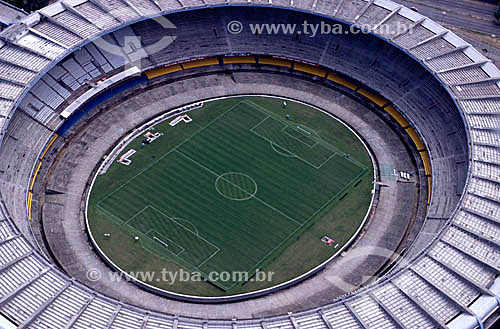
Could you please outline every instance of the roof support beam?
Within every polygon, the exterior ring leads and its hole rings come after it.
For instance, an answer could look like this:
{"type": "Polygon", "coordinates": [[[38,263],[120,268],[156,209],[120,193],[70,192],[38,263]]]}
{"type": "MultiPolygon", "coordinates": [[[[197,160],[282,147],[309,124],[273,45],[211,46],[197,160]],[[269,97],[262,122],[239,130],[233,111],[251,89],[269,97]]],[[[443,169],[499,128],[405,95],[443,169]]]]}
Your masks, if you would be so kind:
{"type": "Polygon", "coordinates": [[[47,41],[55,44],[63,48],[68,49],[71,47],[67,45],[66,45],[59,41],[54,39],[47,35],[37,30],[30,27],[31,28],[28,28],[30,32],[47,41]]]}
{"type": "Polygon", "coordinates": [[[183,9],[184,8],[186,7],[184,3],[180,0],[177,0],[177,1],[183,9]]]}
{"type": "Polygon", "coordinates": [[[349,312],[353,315],[354,319],[360,324],[362,328],[366,328],[366,329],[370,328],[360,317],[354,310],[352,306],[351,306],[349,302],[344,302],[345,307],[347,308],[349,312]]]}
{"type": "MultiPolygon", "coordinates": [[[[147,14],[145,13],[141,13],[141,11],[134,5],[129,1],[127,0],[122,0],[124,4],[125,4],[133,10],[139,16],[144,16],[147,14]]],[[[142,0],[145,1],[149,1],[147,0],[142,0]]]]}
{"type": "Polygon", "coordinates": [[[25,87],[25,84],[22,83],[17,81],[6,80],[5,78],[1,77],[0,76],[0,81],[4,81],[4,82],[16,85],[16,86],[25,87]]]}
{"type": "Polygon", "coordinates": [[[489,62],[491,61],[487,60],[483,60],[485,61],[476,62],[459,66],[442,70],[438,71],[435,72],[438,74],[439,74],[456,71],[458,70],[470,68],[480,67],[489,62]]]}
{"type": "Polygon", "coordinates": [[[7,263],[0,267],[0,273],[1,273],[18,263],[34,254],[34,253],[33,249],[26,254],[22,256],[7,263]]]}
{"type": "Polygon", "coordinates": [[[491,82],[495,82],[496,83],[500,81],[500,77],[495,77],[493,78],[486,78],[473,81],[462,82],[454,83],[450,84],[450,86],[460,86],[485,83],[491,82]]]}
{"type": "Polygon", "coordinates": [[[460,225],[456,223],[453,223],[451,224],[461,230],[465,231],[470,234],[474,235],[474,236],[488,244],[493,244],[496,248],[500,248],[500,243],[497,241],[491,239],[491,240],[476,232],[466,227],[460,225]]]}
{"type": "Polygon", "coordinates": [[[461,97],[458,99],[462,101],[465,100],[491,100],[500,99],[500,95],[493,95],[489,96],[485,96],[467,97],[461,97]]]}
{"type": "Polygon", "coordinates": [[[140,329],[145,329],[147,325],[150,315],[149,313],[146,313],[143,319],[140,329]]]}
{"type": "Polygon", "coordinates": [[[23,283],[11,292],[0,299],[0,307],[6,304],[18,294],[37,280],[52,269],[52,265],[51,267],[45,269],[40,272],[29,280],[23,283]]]}
{"type": "Polygon", "coordinates": [[[293,316],[291,312],[290,313],[289,311],[288,316],[290,320],[290,321],[295,329],[300,329],[300,327],[294,316],[293,316]]]}
{"type": "Polygon", "coordinates": [[[354,21],[355,22],[365,14],[368,9],[374,2],[374,0],[369,0],[367,4],[361,9],[359,13],[355,16],[354,21]]]}
{"type": "MultiPolygon", "coordinates": [[[[489,215],[478,212],[474,210],[462,207],[461,210],[475,215],[490,221],[496,224],[500,224],[500,220],[489,215]]],[[[477,160],[475,161],[481,162],[483,162],[479,160],[477,160]]],[[[492,163],[490,162],[485,162],[488,163],[492,163]]]]}
{"type": "Polygon", "coordinates": [[[445,323],[439,319],[434,316],[436,315],[433,314],[417,300],[410,294],[408,293],[398,285],[395,281],[391,281],[392,284],[403,294],[409,299],[421,310],[436,324],[441,328],[439,329],[446,329],[447,327],[445,323]]]}
{"type": "Polygon", "coordinates": [[[320,316],[327,327],[329,329],[334,329],[332,325],[331,325],[324,312],[322,311],[324,310],[320,310],[318,311],[320,316]]]}
{"type": "Polygon", "coordinates": [[[448,33],[448,31],[444,31],[444,32],[439,33],[428,38],[409,48],[410,51],[416,48],[426,44],[436,39],[438,39],[442,37],[448,33]]]}
{"type": "MultiPolygon", "coordinates": [[[[164,10],[158,2],[157,0],[150,0],[160,11],[164,11],[164,10]]],[[[203,4],[207,4],[206,1],[207,0],[201,0],[205,3],[203,4]]]]}
{"type": "Polygon", "coordinates": [[[0,58],[0,63],[5,63],[22,69],[33,73],[38,73],[38,71],[31,69],[13,62],[9,61],[9,59],[4,58],[0,58]]]}
{"type": "Polygon", "coordinates": [[[426,282],[436,290],[438,291],[444,296],[451,302],[457,306],[461,311],[470,315],[474,315],[473,314],[468,308],[463,305],[446,291],[438,287],[430,280],[413,268],[410,268],[411,271],[417,275],[423,280],[426,282]]]}
{"type": "Polygon", "coordinates": [[[100,9],[107,15],[111,17],[117,21],[122,23],[126,23],[126,22],[119,18],[113,15],[111,15],[109,9],[104,6],[102,2],[99,1],[101,0],[88,0],[88,1],[96,6],[100,9]]]}
{"type": "Polygon", "coordinates": [[[110,329],[112,326],[122,307],[122,304],[118,304],[113,312],[111,316],[108,320],[106,324],[105,328],[110,329]]]}
{"type": "Polygon", "coordinates": [[[85,20],[88,24],[93,26],[102,31],[104,29],[93,22],[88,19],[79,12],[72,7],[68,5],[64,2],[61,2],[61,3],[68,11],[77,16],[83,20],[85,20]]]}
{"type": "Polygon", "coordinates": [[[466,281],[477,289],[481,291],[484,295],[495,296],[495,294],[488,289],[481,286],[467,277],[463,274],[459,272],[446,263],[440,260],[428,253],[426,256],[430,258],[441,265],[442,266],[455,274],[465,281],[466,281]]]}
{"type": "Polygon", "coordinates": [[[95,298],[95,296],[92,296],[87,299],[87,300],[82,306],[78,313],[75,314],[65,327],[64,329],[68,329],[72,327],[77,322],[80,317],[85,311],[95,298]]]}
{"type": "Polygon", "coordinates": [[[380,307],[400,328],[404,329],[406,328],[400,321],[390,310],[390,309],[385,306],[376,296],[373,292],[369,291],[368,294],[380,307]]]}
{"type": "Polygon", "coordinates": [[[40,314],[44,312],[46,308],[56,300],[66,289],[70,287],[73,283],[72,281],[68,281],[59,291],[48,300],[42,304],[38,310],[34,313],[19,326],[19,328],[29,328],[34,321],[40,316],[40,314]]]}
{"type": "Polygon", "coordinates": [[[400,6],[396,8],[373,27],[373,30],[376,31],[381,25],[385,23],[391,18],[395,15],[398,14],[402,7],[403,6],[400,6]]]}
{"type": "Polygon", "coordinates": [[[71,33],[76,35],[78,37],[83,40],[83,38],[81,38],[79,32],[75,30],[71,29],[71,28],[61,24],[51,16],[47,15],[41,11],[39,12],[42,16],[42,17],[51,23],[71,33]]]}
{"type": "Polygon", "coordinates": [[[54,59],[50,57],[32,49],[17,43],[11,43],[8,45],[14,45],[14,46],[30,53],[41,57],[51,62],[54,60],[54,59]]]}
{"type": "Polygon", "coordinates": [[[0,242],[0,246],[11,241],[22,237],[18,234],[15,235],[10,237],[4,240],[1,240],[0,242]]]}
{"type": "Polygon", "coordinates": [[[333,13],[334,16],[336,16],[336,15],[342,6],[345,0],[341,0],[335,9],[333,13]]]}
{"type": "Polygon", "coordinates": [[[429,62],[429,61],[437,59],[443,57],[459,52],[463,51],[469,47],[468,45],[464,45],[453,49],[451,50],[435,56],[433,57],[428,57],[424,59],[424,62],[429,62]]]}
{"type": "Polygon", "coordinates": [[[412,27],[404,31],[389,38],[392,42],[393,41],[402,36],[408,33],[414,29],[415,28],[421,25],[426,19],[427,18],[422,18],[418,20],[412,25],[412,27]]]}

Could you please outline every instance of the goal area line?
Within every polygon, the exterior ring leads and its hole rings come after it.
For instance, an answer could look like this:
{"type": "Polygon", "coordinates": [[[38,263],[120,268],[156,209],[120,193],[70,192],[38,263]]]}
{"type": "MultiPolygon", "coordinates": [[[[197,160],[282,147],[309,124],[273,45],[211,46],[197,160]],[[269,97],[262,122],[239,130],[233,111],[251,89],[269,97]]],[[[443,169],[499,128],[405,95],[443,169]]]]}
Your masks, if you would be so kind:
{"type": "MultiPolygon", "coordinates": [[[[115,215],[105,210],[103,203],[114,194],[123,189],[128,190],[135,179],[146,173],[157,165],[162,160],[176,153],[183,155],[209,172],[215,174],[211,169],[205,167],[179,150],[179,148],[187,143],[193,138],[201,133],[225,115],[243,104],[263,113],[265,112],[258,109],[247,101],[239,101],[220,114],[214,119],[178,144],[159,158],[146,166],[135,175],[107,195],[97,203],[98,208],[104,211],[109,215],[120,220],[121,223],[127,225],[137,231],[139,230],[129,224],[148,209],[150,209],[161,214],[187,231],[196,236],[200,239],[216,248],[216,251],[212,253],[196,265],[181,256],[186,250],[185,246],[174,241],[157,231],[148,231],[146,234],[153,232],[157,235],[157,239],[167,245],[173,243],[183,250],[175,254],[167,248],[164,248],[184,263],[189,264],[204,275],[208,275],[199,268],[208,265],[217,254],[223,250],[184,225],[155,207],[154,205],[149,204],[126,220],[126,221],[121,220],[115,215]]],[[[247,271],[249,274],[262,264],[277,250],[318,214],[355,183],[361,177],[365,174],[367,170],[361,170],[355,177],[315,211],[307,220],[302,223],[290,217],[266,202],[256,198],[259,201],[263,202],[263,205],[275,211],[296,223],[298,226],[276,246],[272,249],[247,271]]],[[[312,164],[280,145],[259,134],[252,130],[269,118],[275,119],[269,115],[256,126],[249,129],[252,133],[266,140],[315,168],[320,169],[337,154],[330,149],[332,153],[319,167],[312,164]]],[[[311,148],[319,143],[314,139],[304,134],[316,143],[312,146],[285,131],[283,132],[293,138],[311,148]]],[[[210,281],[227,291],[231,289],[240,282],[236,282],[228,287],[217,281],[210,281]]],[[[156,243],[161,243],[152,238],[149,238],[156,243]]],[[[294,129],[293,126],[284,126],[288,128],[294,129]]],[[[346,159],[354,164],[350,159],[346,159]]],[[[235,187],[240,188],[239,186],[235,185],[235,187]]]]}

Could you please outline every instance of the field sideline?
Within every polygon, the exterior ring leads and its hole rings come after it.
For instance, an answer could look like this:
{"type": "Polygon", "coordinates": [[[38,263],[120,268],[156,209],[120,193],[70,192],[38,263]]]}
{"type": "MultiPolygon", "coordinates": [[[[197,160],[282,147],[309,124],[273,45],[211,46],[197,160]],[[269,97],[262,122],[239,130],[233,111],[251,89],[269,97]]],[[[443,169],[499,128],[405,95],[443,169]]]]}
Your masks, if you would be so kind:
{"type": "MultiPolygon", "coordinates": [[[[121,240],[129,236],[130,242],[135,235],[141,239],[132,245],[132,254],[139,257],[162,259],[164,263],[203,273],[244,271],[253,274],[256,270],[268,267],[322,218],[351,193],[369,185],[362,182],[372,176],[371,163],[360,147],[346,149],[345,143],[335,143],[338,138],[351,144],[361,144],[348,129],[331,119],[322,124],[325,115],[317,111],[306,110],[304,105],[293,103],[284,108],[280,100],[255,97],[222,100],[206,103],[204,107],[189,113],[194,122],[170,127],[166,121],[154,129],[165,135],[144,149],[140,145],[141,137],[132,142],[126,150],[133,147],[137,152],[130,167],[114,163],[107,173],[96,180],[89,204],[89,222],[96,232],[111,232],[112,239],[107,240],[96,234],[97,241],[111,259],[116,259],[122,269],[141,268],[140,259],[131,259],[123,266],[123,257],[113,257],[114,252],[106,248],[116,236],[121,240]],[[339,136],[325,138],[323,131],[335,128],[339,136]],[[332,122],[336,123],[335,127],[328,127],[332,122]]],[[[324,234],[335,238],[338,249],[347,241],[363,219],[363,213],[345,233],[325,230],[324,234]]],[[[211,282],[225,293],[244,290],[245,282],[211,282]]],[[[323,246],[318,235],[315,244],[333,254],[334,248],[323,246]]],[[[365,213],[369,203],[361,206],[365,213]]]]}

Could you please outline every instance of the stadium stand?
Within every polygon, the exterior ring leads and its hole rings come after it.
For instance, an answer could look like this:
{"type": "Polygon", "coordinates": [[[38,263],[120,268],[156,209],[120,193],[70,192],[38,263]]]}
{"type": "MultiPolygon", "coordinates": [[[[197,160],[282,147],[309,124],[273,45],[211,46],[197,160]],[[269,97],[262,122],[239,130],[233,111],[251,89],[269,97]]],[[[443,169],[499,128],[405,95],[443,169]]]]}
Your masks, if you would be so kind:
{"type": "MultiPolygon", "coordinates": [[[[334,328],[348,327],[357,328],[475,328],[498,308],[500,259],[498,232],[500,194],[498,110],[500,98],[498,69],[456,35],[417,13],[386,0],[356,1],[322,0],[294,1],[274,0],[270,9],[270,2],[206,0],[91,1],[76,0],[59,2],[23,19],[23,24],[14,24],[1,32],[0,53],[1,140],[0,159],[1,186],[0,225],[0,310],[13,322],[25,328],[334,328]],[[411,133],[417,147],[428,150],[432,172],[432,197],[429,208],[428,222],[438,219],[441,224],[424,226],[426,247],[407,267],[393,273],[376,284],[319,309],[279,317],[254,320],[223,320],[217,321],[170,316],[142,310],[107,298],[73,281],[42,257],[26,239],[30,234],[19,225],[22,232],[18,232],[12,223],[22,223],[27,216],[27,185],[40,155],[56,127],[46,125],[63,110],[61,105],[87,88],[84,82],[107,76],[110,71],[122,71],[129,58],[112,54],[87,42],[101,35],[108,44],[120,45],[120,33],[111,29],[130,28],[146,44],[156,42],[161,33],[147,33],[158,28],[151,20],[135,22],[145,15],[173,12],[177,10],[185,11],[171,16],[183,35],[168,50],[148,55],[154,67],[197,58],[236,53],[249,53],[283,56],[316,64],[359,81],[391,101],[404,115],[404,120],[390,108],[386,108],[402,126],[411,123],[426,140],[419,140],[411,133]],[[234,37],[224,33],[224,20],[237,12],[223,8],[228,4],[247,7],[262,14],[261,19],[268,20],[278,14],[294,15],[283,8],[310,13],[312,22],[317,12],[350,23],[388,24],[393,30],[398,22],[415,25],[415,34],[403,33],[395,36],[381,31],[382,39],[335,36],[331,42],[324,36],[311,40],[291,36],[252,36],[248,31],[234,37]],[[417,62],[389,45],[388,39],[421,61],[417,62]],[[200,38],[199,32],[207,26],[213,27],[200,38]],[[183,10],[196,7],[201,9],[189,12],[183,10]],[[435,74],[431,75],[422,65],[435,74]]],[[[260,64],[289,67],[284,60],[267,57],[257,59],[260,64]]],[[[239,18],[246,22],[256,22],[255,16],[239,7],[239,18]]],[[[184,69],[220,63],[205,60],[183,65],[184,69]]],[[[356,86],[330,74],[327,78],[353,90],[356,86]]]]}
{"type": "Polygon", "coordinates": [[[291,68],[292,64],[291,62],[286,60],[275,58],[268,57],[264,56],[260,56],[262,57],[259,57],[259,64],[267,65],[280,66],[287,67],[291,68]]]}
{"type": "Polygon", "coordinates": [[[346,87],[352,90],[358,89],[357,88],[357,86],[353,83],[341,77],[340,77],[333,73],[329,73],[328,75],[328,79],[336,83],[346,87]]]}
{"type": "Polygon", "coordinates": [[[256,63],[256,60],[254,56],[229,56],[223,58],[223,63],[226,64],[247,64],[256,63]]]}
{"type": "Polygon", "coordinates": [[[168,74],[177,72],[182,70],[182,67],[178,64],[174,64],[176,65],[166,66],[168,67],[159,68],[148,71],[145,73],[148,78],[149,79],[153,79],[164,75],[168,75],[168,74]]]}

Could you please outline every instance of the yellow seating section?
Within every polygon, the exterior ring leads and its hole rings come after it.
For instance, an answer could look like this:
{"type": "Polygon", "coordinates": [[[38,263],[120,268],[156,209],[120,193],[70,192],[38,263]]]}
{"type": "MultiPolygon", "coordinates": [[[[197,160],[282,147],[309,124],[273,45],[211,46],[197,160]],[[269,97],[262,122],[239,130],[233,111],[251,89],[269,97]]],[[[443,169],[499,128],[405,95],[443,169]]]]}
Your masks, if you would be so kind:
{"type": "Polygon", "coordinates": [[[259,64],[269,65],[273,65],[278,66],[291,68],[292,64],[293,63],[287,60],[270,57],[259,57],[259,64]]]}
{"type": "Polygon", "coordinates": [[[378,105],[379,107],[383,107],[383,106],[388,104],[390,102],[382,96],[377,94],[374,94],[364,89],[359,89],[357,92],[370,100],[374,103],[378,105]]]}
{"type": "Polygon", "coordinates": [[[355,84],[341,77],[334,73],[329,73],[327,79],[336,83],[344,86],[352,90],[354,90],[358,87],[355,84]]]}
{"type": "Polygon", "coordinates": [[[256,60],[254,56],[233,56],[229,57],[223,57],[223,63],[226,64],[252,64],[256,63],[256,60]]]}
{"type": "Polygon", "coordinates": [[[180,64],[182,65],[182,66],[185,70],[195,68],[203,67],[208,66],[216,65],[220,64],[218,58],[214,57],[215,58],[211,58],[196,60],[180,64]]]}
{"type": "Polygon", "coordinates": [[[183,68],[178,64],[174,64],[176,65],[171,65],[166,67],[158,68],[148,71],[145,73],[148,78],[149,79],[151,79],[161,76],[180,71],[183,68]]]}
{"type": "Polygon", "coordinates": [[[431,175],[432,172],[431,163],[429,155],[427,151],[422,151],[421,150],[420,155],[422,159],[426,175],[431,175]]]}
{"type": "Polygon", "coordinates": [[[295,70],[307,73],[324,78],[327,74],[327,70],[321,67],[311,65],[302,63],[295,62],[297,63],[294,63],[294,68],[295,70]]]}
{"type": "Polygon", "coordinates": [[[408,121],[395,109],[393,105],[390,105],[386,107],[385,106],[384,110],[389,113],[394,120],[402,127],[404,128],[409,126],[410,125],[408,121]]]}
{"type": "Polygon", "coordinates": [[[415,130],[415,129],[411,128],[411,127],[406,129],[407,134],[408,134],[414,143],[417,148],[418,151],[424,150],[425,149],[425,145],[424,144],[415,130]]]}
{"type": "Polygon", "coordinates": [[[428,203],[429,205],[431,201],[432,189],[432,178],[430,175],[428,178],[428,203]]]}

